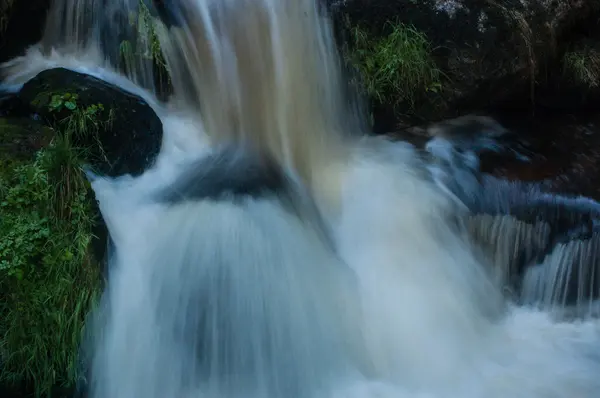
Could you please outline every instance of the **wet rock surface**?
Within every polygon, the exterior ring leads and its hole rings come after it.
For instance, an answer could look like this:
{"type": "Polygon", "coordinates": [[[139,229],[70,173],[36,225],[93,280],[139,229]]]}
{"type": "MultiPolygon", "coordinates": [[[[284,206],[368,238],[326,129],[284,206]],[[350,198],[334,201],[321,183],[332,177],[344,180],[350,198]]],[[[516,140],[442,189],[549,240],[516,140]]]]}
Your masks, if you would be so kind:
{"type": "MultiPolygon", "coordinates": [[[[520,127],[514,127],[520,140],[526,143],[532,154],[530,162],[523,162],[506,156],[484,155],[482,159],[482,171],[501,177],[512,180],[540,182],[550,191],[564,194],[589,197],[600,201],[600,118],[593,115],[559,115],[555,116],[546,115],[531,118],[527,123],[523,123],[524,118],[516,122],[521,123],[520,127]]],[[[507,126],[511,129],[509,120],[507,126]]]]}
{"type": "MultiPolygon", "coordinates": [[[[509,131],[510,137],[503,143],[528,157],[528,161],[517,158],[512,151],[495,152],[483,150],[480,155],[481,172],[512,181],[540,183],[545,190],[570,196],[583,196],[600,201],[600,116],[589,112],[576,114],[553,114],[549,112],[534,114],[522,111],[517,112],[500,112],[490,115],[509,131]]],[[[420,148],[424,148],[430,137],[427,133],[428,124],[398,131],[390,134],[393,139],[408,141],[420,148]]]]}
{"type": "Polygon", "coordinates": [[[35,152],[47,146],[55,133],[52,128],[48,127],[37,121],[26,118],[6,118],[0,117],[0,151],[1,161],[17,161],[29,159],[35,152]]]}

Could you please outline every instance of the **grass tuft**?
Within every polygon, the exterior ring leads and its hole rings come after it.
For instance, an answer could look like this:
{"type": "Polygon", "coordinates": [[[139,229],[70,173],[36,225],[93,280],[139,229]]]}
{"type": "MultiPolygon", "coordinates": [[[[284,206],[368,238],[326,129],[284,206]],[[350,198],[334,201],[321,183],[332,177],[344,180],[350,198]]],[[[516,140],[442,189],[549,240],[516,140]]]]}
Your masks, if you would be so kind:
{"type": "Polygon", "coordinates": [[[351,35],[349,46],[344,50],[346,60],[358,70],[361,79],[360,85],[368,96],[382,103],[397,105],[401,103],[407,104],[412,108],[417,100],[427,92],[439,92],[442,88],[442,73],[431,56],[432,50],[431,45],[426,36],[410,25],[388,22],[387,26],[389,34],[382,37],[373,37],[358,25],[350,28],[351,35]]]}

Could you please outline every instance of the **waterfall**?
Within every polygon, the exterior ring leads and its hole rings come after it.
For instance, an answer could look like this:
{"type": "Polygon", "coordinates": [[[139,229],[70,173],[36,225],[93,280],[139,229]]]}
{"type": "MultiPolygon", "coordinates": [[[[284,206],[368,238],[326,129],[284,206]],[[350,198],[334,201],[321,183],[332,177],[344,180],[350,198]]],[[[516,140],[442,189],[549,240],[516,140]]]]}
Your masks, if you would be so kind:
{"type": "MultiPolygon", "coordinates": [[[[113,243],[108,284],[92,326],[88,350],[91,359],[90,398],[159,398],[168,397],[261,398],[398,397],[449,398],[595,398],[600,390],[600,325],[596,319],[557,320],[545,306],[521,305],[503,294],[503,275],[525,258],[537,258],[527,251],[546,238],[544,227],[514,226],[510,218],[474,223],[477,205],[495,216],[524,196],[485,188],[489,180],[470,177],[460,196],[435,173],[440,170],[411,145],[368,136],[359,103],[346,88],[326,11],[312,0],[186,0],[162,2],[159,8],[172,19],[156,32],[174,86],[168,103],[159,101],[150,80],[135,62],[122,65],[114,44],[137,33],[122,25],[140,4],[132,1],[57,0],[42,44],[4,66],[5,83],[16,87],[46,67],[61,66],[93,74],[146,97],[164,122],[164,142],[156,164],[142,175],[111,178],[88,174],[113,243]],[[513,247],[525,254],[512,255],[513,247]]],[[[550,272],[535,276],[553,284],[559,274],[550,272]]],[[[557,269],[564,263],[559,254],[550,264],[557,269]]],[[[477,173],[476,164],[460,172],[477,173]]],[[[457,164],[444,169],[451,178],[457,164]]],[[[579,247],[582,259],[590,253],[579,247]]]]}
{"type": "MultiPolygon", "coordinates": [[[[480,173],[478,154],[485,149],[495,151],[507,146],[496,139],[507,132],[490,118],[468,116],[436,124],[428,129],[433,137],[426,145],[426,149],[434,158],[433,174],[437,182],[469,209],[465,222],[472,242],[483,251],[483,255],[492,261],[496,281],[505,287],[511,297],[521,304],[540,307],[558,314],[577,315],[581,317],[597,316],[597,301],[600,297],[600,283],[598,278],[600,255],[597,242],[600,217],[600,204],[588,198],[567,197],[546,191],[541,183],[511,182],[480,173]]],[[[514,156],[522,159],[522,154],[514,152],[514,156]]]]}

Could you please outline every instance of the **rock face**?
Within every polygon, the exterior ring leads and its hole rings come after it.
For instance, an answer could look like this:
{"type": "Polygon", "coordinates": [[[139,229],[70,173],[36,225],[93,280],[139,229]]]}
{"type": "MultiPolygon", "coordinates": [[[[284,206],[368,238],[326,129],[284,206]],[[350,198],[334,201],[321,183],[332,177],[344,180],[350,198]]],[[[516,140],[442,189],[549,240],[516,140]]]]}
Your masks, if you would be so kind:
{"type": "Polygon", "coordinates": [[[559,109],[579,107],[595,103],[599,97],[594,88],[599,77],[590,76],[597,54],[594,49],[600,41],[600,2],[573,0],[349,0],[330,3],[336,21],[350,21],[350,25],[362,24],[374,35],[386,35],[386,22],[399,22],[412,25],[425,34],[431,42],[436,62],[446,76],[443,86],[442,102],[419,109],[422,119],[438,120],[474,111],[479,111],[501,106],[526,108],[534,103],[559,109]]]}
{"type": "Polygon", "coordinates": [[[162,140],[162,123],[148,104],[139,97],[91,76],[60,68],[45,70],[25,84],[17,95],[24,107],[30,110],[31,116],[38,117],[50,125],[58,123],[79,123],[78,130],[85,130],[85,134],[79,134],[82,146],[91,147],[96,160],[93,165],[99,173],[114,176],[129,173],[135,175],[142,173],[144,169],[151,165],[159,151],[162,140]]]}
{"type": "Polygon", "coordinates": [[[22,54],[26,48],[36,43],[41,39],[46,17],[51,1],[49,0],[29,0],[25,1],[15,0],[2,0],[0,3],[0,62],[4,62],[14,57],[22,54]]]}

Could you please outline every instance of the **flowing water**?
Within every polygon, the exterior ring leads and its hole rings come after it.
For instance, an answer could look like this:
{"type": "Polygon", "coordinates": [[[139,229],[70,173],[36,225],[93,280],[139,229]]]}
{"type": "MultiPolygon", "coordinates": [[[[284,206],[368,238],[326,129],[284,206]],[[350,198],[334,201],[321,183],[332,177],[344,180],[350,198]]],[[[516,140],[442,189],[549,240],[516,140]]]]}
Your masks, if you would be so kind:
{"type": "Polygon", "coordinates": [[[469,207],[440,187],[423,157],[411,145],[366,137],[360,110],[346,90],[327,15],[312,0],[184,0],[161,4],[175,23],[158,31],[175,90],[168,104],[157,101],[143,60],[122,65],[112,51],[121,38],[138,35],[120,23],[137,7],[134,1],[57,0],[42,44],[4,66],[5,84],[15,89],[44,68],[61,66],[93,74],[146,98],[163,121],[164,141],[157,163],[139,177],[124,176],[112,179],[89,175],[113,242],[108,286],[92,326],[90,396],[95,398],[232,397],[288,398],[319,397],[544,398],[597,397],[600,391],[600,323],[589,316],[570,322],[556,320],[548,310],[507,301],[493,271],[493,263],[468,238],[469,226],[464,223],[469,207]]]}

